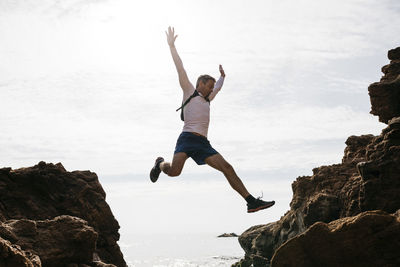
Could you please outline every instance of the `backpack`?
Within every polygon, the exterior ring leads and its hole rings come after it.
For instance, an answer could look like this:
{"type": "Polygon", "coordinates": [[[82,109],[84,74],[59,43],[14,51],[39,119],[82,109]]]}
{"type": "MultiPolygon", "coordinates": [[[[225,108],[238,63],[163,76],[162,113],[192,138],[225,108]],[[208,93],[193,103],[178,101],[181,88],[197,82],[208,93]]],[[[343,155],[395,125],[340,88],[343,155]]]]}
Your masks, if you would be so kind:
{"type": "MultiPolygon", "coordinates": [[[[200,96],[199,92],[196,89],[194,92],[176,111],[182,110],[181,111],[180,117],[183,122],[184,120],[183,108],[189,103],[191,99],[197,96],[200,96]]],[[[210,102],[208,98],[209,97],[205,97],[205,100],[208,102],[210,102]]]]}

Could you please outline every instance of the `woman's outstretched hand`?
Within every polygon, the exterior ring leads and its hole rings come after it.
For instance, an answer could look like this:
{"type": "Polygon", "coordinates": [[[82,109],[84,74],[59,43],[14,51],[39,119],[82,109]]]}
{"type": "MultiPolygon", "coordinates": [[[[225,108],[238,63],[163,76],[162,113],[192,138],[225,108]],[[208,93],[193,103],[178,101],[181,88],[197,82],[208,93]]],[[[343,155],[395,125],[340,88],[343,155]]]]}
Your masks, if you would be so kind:
{"type": "Polygon", "coordinates": [[[219,65],[219,70],[222,77],[225,77],[225,73],[223,68],[222,65],[219,65]]]}
{"type": "Polygon", "coordinates": [[[175,35],[174,28],[170,26],[168,28],[168,32],[166,31],[168,45],[171,47],[175,47],[174,46],[175,41],[178,36],[179,35],[175,35]]]}

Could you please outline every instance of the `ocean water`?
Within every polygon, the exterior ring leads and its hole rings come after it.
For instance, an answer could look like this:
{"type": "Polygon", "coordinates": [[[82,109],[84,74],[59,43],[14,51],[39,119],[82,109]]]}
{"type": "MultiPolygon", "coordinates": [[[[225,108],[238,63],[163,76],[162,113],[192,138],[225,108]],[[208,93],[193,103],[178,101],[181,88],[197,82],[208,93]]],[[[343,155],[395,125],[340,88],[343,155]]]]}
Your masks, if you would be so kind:
{"type": "Polygon", "coordinates": [[[229,266],[238,261],[244,256],[243,251],[235,237],[229,238],[217,238],[217,233],[201,234],[192,233],[192,234],[166,234],[158,235],[140,234],[123,237],[127,240],[137,240],[128,246],[125,246],[122,241],[120,243],[129,266],[217,266],[229,266]]]}
{"type": "Polygon", "coordinates": [[[229,185],[221,173],[214,172],[200,174],[184,174],[179,178],[172,178],[162,175],[157,183],[151,183],[147,175],[127,176],[108,176],[99,178],[107,195],[106,199],[121,227],[120,231],[121,237],[119,244],[126,260],[130,266],[228,266],[240,260],[244,255],[244,251],[240,246],[237,238],[216,238],[220,234],[233,232],[239,235],[251,226],[276,221],[288,210],[291,197],[291,181],[292,173],[265,173],[260,176],[254,175],[250,178],[242,178],[247,188],[257,196],[263,195],[265,199],[272,199],[276,200],[276,205],[266,210],[252,214],[247,213],[245,203],[229,185]]]}

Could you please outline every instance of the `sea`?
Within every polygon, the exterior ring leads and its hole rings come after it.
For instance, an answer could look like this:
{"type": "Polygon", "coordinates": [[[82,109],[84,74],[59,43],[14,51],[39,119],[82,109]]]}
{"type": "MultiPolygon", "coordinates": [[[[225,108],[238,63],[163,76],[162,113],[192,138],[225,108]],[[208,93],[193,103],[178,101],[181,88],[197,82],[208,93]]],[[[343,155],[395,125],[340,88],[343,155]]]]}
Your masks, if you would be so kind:
{"type": "Polygon", "coordinates": [[[265,177],[255,175],[250,179],[243,180],[247,187],[259,197],[276,201],[276,205],[266,210],[251,214],[247,213],[246,204],[229,185],[221,173],[211,172],[206,174],[184,174],[179,178],[172,178],[162,175],[156,183],[151,183],[148,175],[126,176],[112,176],[98,177],[106,193],[106,199],[120,225],[120,237],[119,245],[129,266],[230,266],[244,257],[244,251],[239,244],[238,237],[217,237],[225,233],[233,233],[239,235],[252,226],[276,221],[288,210],[291,197],[291,179],[284,178],[293,175],[288,173],[264,173],[265,177]]]}
{"type": "Polygon", "coordinates": [[[218,238],[218,233],[198,234],[194,233],[192,234],[165,234],[155,235],[149,234],[125,236],[123,239],[129,240],[138,240],[129,245],[125,245],[122,240],[120,243],[121,248],[124,252],[124,256],[129,266],[194,266],[230,266],[234,263],[239,261],[244,255],[243,249],[240,246],[237,237],[218,238]]]}

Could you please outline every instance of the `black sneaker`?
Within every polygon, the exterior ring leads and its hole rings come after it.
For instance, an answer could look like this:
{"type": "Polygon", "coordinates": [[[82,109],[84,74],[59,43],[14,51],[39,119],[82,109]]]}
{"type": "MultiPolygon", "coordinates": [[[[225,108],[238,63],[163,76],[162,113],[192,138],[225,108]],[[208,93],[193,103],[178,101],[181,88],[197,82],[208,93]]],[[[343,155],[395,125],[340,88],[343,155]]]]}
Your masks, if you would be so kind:
{"type": "Polygon", "coordinates": [[[154,184],[157,181],[161,172],[160,165],[160,163],[164,161],[165,160],[161,157],[158,157],[155,161],[155,163],[152,169],[151,168],[150,177],[151,180],[154,184]]]}
{"type": "Polygon", "coordinates": [[[275,201],[264,201],[260,199],[262,198],[257,198],[256,200],[251,203],[247,203],[247,212],[250,213],[251,213],[268,208],[274,205],[275,203],[275,201]]]}

